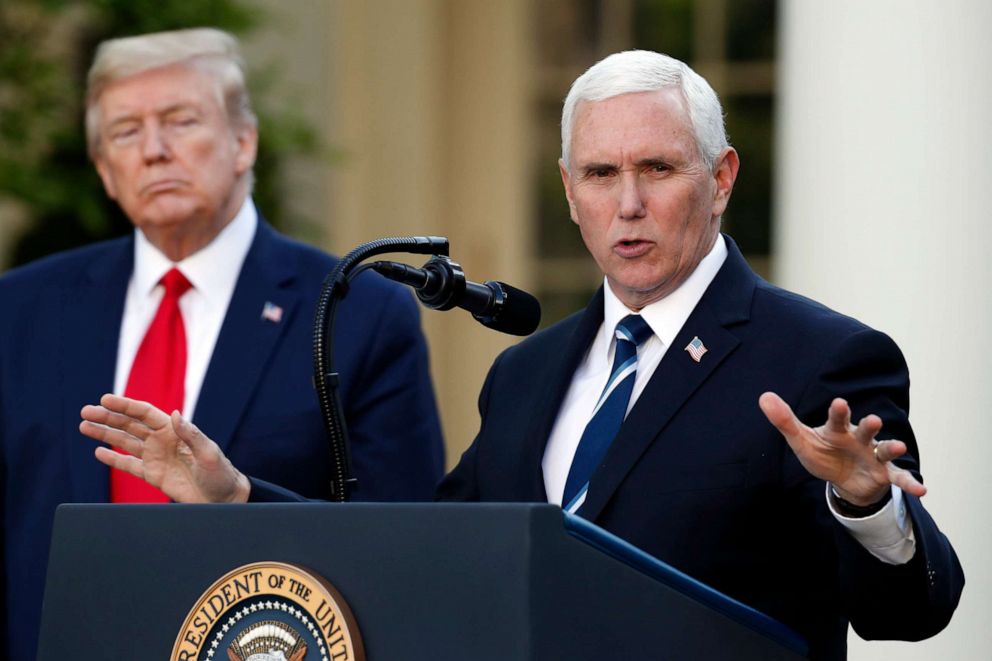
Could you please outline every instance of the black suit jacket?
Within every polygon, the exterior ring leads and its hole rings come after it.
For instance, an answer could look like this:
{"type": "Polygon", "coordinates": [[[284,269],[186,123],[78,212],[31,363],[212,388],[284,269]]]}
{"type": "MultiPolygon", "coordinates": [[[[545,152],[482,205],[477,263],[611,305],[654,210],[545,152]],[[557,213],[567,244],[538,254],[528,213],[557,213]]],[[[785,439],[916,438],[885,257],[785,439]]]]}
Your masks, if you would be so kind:
{"type": "MultiPolygon", "coordinates": [[[[905,496],[918,544],[913,560],[904,566],[887,565],[870,555],[834,520],[825,503],[825,484],[809,475],[756,404],[761,393],[771,390],[781,395],[807,425],[822,425],[833,397],[847,398],[856,419],[873,412],[885,421],[881,438],[900,438],[910,447],[904,466],[917,472],[918,449],[908,421],[908,373],[900,351],[887,336],[804,298],[769,285],[754,274],[728,237],[729,256],[662,360],[593,476],[582,512],[586,518],[696,578],[788,624],[807,638],[814,658],[844,658],[848,620],[862,637],[915,640],[935,634],[947,623],[963,588],[963,574],[952,548],[916,498],[905,496]],[[697,335],[709,350],[697,364],[683,348],[697,335]]],[[[574,372],[603,320],[602,290],[584,310],[505,351],[494,363],[480,396],[481,432],[438,489],[440,500],[546,502],[541,464],[549,434],[574,372]]]]}
{"type": "MultiPolygon", "coordinates": [[[[133,236],[46,258],[0,277],[0,509],[5,523],[0,551],[6,630],[0,658],[33,660],[55,507],[62,502],[108,502],[109,470],[93,458],[94,443],[78,432],[80,408],[113,389],[120,322],[133,261],[133,236]]],[[[330,454],[312,381],[312,324],[322,281],[337,262],[332,256],[279,235],[262,220],[245,259],[202,385],[193,421],[222,448],[238,469],[280,484],[313,498],[330,498],[330,454]],[[266,301],[283,309],[278,323],[261,317],[266,301]]],[[[443,470],[443,449],[416,302],[408,290],[371,273],[357,277],[338,311],[334,342],[335,366],[341,375],[340,393],[352,445],[353,472],[359,481],[358,500],[428,500],[443,470]]]]}

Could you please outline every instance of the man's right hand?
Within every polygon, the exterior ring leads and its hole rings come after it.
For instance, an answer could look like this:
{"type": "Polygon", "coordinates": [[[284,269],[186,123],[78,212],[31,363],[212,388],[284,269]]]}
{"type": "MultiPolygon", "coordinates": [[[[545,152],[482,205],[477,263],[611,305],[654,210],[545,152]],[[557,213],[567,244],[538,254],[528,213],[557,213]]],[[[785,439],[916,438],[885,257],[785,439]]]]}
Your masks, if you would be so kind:
{"type": "Polygon", "coordinates": [[[85,435],[119,449],[126,455],[104,447],[97,447],[95,457],[106,465],[129,473],[158,488],[175,501],[187,503],[247,502],[251,486],[247,477],[238,471],[215,443],[176,411],[169,415],[148,403],[106,393],[100,400],[100,405],[86,405],[81,411],[80,431],[85,435]]]}

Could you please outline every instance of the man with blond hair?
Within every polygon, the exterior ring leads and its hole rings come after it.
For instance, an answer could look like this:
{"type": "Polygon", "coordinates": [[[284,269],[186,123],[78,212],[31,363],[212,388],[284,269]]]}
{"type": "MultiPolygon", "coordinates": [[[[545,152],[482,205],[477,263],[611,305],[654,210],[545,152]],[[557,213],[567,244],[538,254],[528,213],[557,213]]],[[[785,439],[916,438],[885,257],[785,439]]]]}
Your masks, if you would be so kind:
{"type": "MultiPolygon", "coordinates": [[[[81,452],[76,420],[80,406],[109,391],[147,401],[163,409],[181,411],[218,441],[239,468],[317,498],[328,498],[333,467],[311,379],[312,313],[323,279],[337,262],[333,257],[278,234],[262,218],[250,197],[258,134],[235,38],[220,30],[202,28],[116,39],[101,44],[89,74],[85,122],[89,152],[106,190],[136,227],[131,236],[49,257],[6,274],[0,281],[0,502],[2,508],[6,659],[34,658],[53,512],[62,502],[163,502],[166,495],[119,471],[106,469],[81,452]]],[[[417,309],[410,293],[371,274],[358,278],[339,310],[334,346],[344,412],[352,444],[352,462],[359,500],[421,500],[429,498],[443,468],[442,443],[417,309]]]]}

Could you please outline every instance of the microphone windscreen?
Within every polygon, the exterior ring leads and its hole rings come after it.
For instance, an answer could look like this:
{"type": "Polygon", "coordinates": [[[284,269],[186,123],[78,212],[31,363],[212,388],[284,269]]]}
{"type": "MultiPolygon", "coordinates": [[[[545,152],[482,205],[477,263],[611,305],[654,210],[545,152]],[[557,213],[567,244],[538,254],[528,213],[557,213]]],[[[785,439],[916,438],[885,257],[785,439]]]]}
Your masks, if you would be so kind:
{"type": "Polygon", "coordinates": [[[496,331],[519,336],[525,336],[534,332],[540,323],[541,315],[540,303],[533,295],[502,282],[494,282],[503,290],[504,300],[502,307],[497,316],[485,319],[476,317],[484,325],[496,331]]]}

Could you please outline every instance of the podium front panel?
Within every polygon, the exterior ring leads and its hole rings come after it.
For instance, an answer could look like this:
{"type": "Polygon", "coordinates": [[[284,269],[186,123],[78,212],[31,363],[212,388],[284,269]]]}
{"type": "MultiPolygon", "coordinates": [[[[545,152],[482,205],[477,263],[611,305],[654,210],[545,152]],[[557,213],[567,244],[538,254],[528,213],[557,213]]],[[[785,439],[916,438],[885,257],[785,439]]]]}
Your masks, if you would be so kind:
{"type": "Polygon", "coordinates": [[[787,634],[739,616],[732,601],[728,611],[666,579],[666,568],[650,559],[628,557],[566,528],[564,513],[555,506],[512,504],[305,504],[229,505],[62,505],[57,512],[43,613],[39,659],[166,659],[189,612],[211,584],[235,568],[261,561],[276,561],[304,567],[326,579],[338,590],[355,616],[369,661],[604,659],[728,658],[761,660],[802,658],[787,634]]]}

